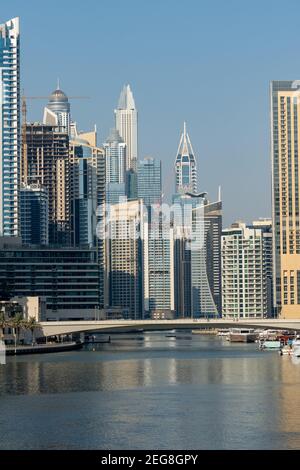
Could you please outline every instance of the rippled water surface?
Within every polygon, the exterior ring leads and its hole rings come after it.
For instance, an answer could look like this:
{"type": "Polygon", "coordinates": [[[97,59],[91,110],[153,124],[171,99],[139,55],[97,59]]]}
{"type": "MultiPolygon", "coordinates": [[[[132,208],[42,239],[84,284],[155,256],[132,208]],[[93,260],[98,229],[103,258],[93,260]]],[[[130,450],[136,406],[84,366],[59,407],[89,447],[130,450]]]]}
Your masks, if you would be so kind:
{"type": "Polygon", "coordinates": [[[90,345],[80,351],[40,355],[9,357],[5,366],[0,366],[0,449],[7,449],[173,449],[285,449],[300,448],[300,365],[287,356],[280,357],[277,352],[259,352],[256,344],[231,344],[217,337],[179,333],[177,338],[166,337],[166,333],[139,334],[113,335],[111,344],[90,345]]]}

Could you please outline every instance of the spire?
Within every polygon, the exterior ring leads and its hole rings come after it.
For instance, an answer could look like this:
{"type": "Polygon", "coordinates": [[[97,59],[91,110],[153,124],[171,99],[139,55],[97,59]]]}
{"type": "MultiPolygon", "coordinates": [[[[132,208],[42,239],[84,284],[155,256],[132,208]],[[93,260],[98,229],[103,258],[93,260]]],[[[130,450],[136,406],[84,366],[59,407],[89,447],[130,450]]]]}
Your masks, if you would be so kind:
{"type": "Polygon", "coordinates": [[[57,90],[61,89],[60,88],[60,80],[61,79],[57,78],[57,90]]]}
{"type": "Polygon", "coordinates": [[[175,164],[176,178],[176,192],[180,192],[180,191],[196,193],[197,191],[197,172],[195,156],[189,136],[185,120],[183,126],[183,131],[181,135],[176,158],[175,164]]]}
{"type": "Polygon", "coordinates": [[[120,95],[118,105],[118,109],[135,109],[135,104],[132,92],[129,84],[125,85],[124,86],[120,95]]]}
{"type": "Polygon", "coordinates": [[[183,132],[181,135],[180,141],[177,153],[178,156],[178,154],[185,155],[194,155],[194,152],[192,146],[187,130],[186,122],[184,120],[183,132]]]}

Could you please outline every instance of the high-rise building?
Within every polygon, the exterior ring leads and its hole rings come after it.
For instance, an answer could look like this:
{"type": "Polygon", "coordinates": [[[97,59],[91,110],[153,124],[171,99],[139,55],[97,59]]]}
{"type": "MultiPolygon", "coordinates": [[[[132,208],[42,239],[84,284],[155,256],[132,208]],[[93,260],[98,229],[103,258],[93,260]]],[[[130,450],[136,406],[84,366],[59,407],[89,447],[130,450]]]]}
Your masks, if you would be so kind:
{"type": "Polygon", "coordinates": [[[175,308],[177,317],[192,317],[196,318],[210,316],[221,316],[221,242],[222,220],[222,205],[221,201],[209,203],[206,193],[190,194],[185,193],[174,197],[174,263],[175,285],[175,308]]]}
{"type": "Polygon", "coordinates": [[[71,223],[71,235],[72,245],[77,246],[82,246],[87,245],[91,247],[97,245],[96,233],[96,229],[98,221],[97,212],[97,207],[103,203],[105,199],[105,165],[103,149],[90,145],[89,141],[84,139],[80,133],[77,138],[70,142],[70,153],[69,158],[70,162],[69,173],[71,223]]]}
{"type": "Polygon", "coordinates": [[[48,222],[49,218],[48,197],[47,189],[41,187],[37,184],[33,184],[28,186],[22,184],[19,193],[20,229],[23,245],[48,245],[49,237],[49,231],[48,222]]]}
{"type": "Polygon", "coordinates": [[[126,173],[126,146],[117,129],[111,129],[109,136],[104,144],[104,148],[106,161],[106,202],[113,204],[120,202],[120,197],[125,197],[126,173]]]}
{"type": "Polygon", "coordinates": [[[183,132],[181,135],[180,142],[178,147],[176,159],[175,164],[175,193],[197,193],[197,171],[195,155],[193,150],[189,136],[186,129],[186,123],[184,123],[184,127],[183,132]]]}
{"type": "Polygon", "coordinates": [[[138,132],[137,128],[138,124],[137,119],[137,112],[132,92],[129,84],[124,86],[121,92],[117,108],[115,111],[115,126],[126,145],[126,170],[132,169],[132,170],[136,171],[138,155],[138,132]]]}
{"type": "Polygon", "coordinates": [[[18,236],[18,197],[20,165],[20,41],[19,18],[14,18],[0,25],[0,132],[0,235],[9,236],[18,236]]]}
{"type": "Polygon", "coordinates": [[[108,229],[107,252],[107,260],[106,264],[108,276],[109,292],[109,305],[113,307],[118,307],[128,309],[129,317],[135,319],[143,318],[144,308],[143,275],[144,268],[143,251],[144,225],[144,209],[142,200],[134,200],[121,203],[110,206],[110,212],[106,221],[108,229]]]}
{"type": "Polygon", "coordinates": [[[69,136],[70,130],[70,104],[67,96],[60,88],[58,83],[57,89],[53,91],[49,98],[49,102],[44,109],[43,124],[52,126],[59,127],[60,131],[68,134],[69,136]]]}
{"type": "Polygon", "coordinates": [[[137,173],[133,169],[129,169],[126,173],[126,182],[125,186],[126,194],[128,200],[134,200],[138,198],[137,179],[137,173]]]}
{"type": "Polygon", "coordinates": [[[165,315],[172,316],[174,313],[174,253],[173,230],[168,222],[164,221],[161,211],[158,209],[155,216],[153,215],[150,223],[145,223],[144,228],[144,301],[145,313],[155,318],[164,318],[165,315]]]}
{"type": "Polygon", "coordinates": [[[231,228],[223,230],[222,241],[222,312],[224,318],[262,318],[272,315],[272,311],[268,311],[271,303],[271,286],[270,273],[272,269],[271,246],[272,242],[271,227],[271,220],[255,221],[252,226],[248,226],[244,223],[239,222],[232,224],[231,228]]]}
{"type": "Polygon", "coordinates": [[[299,215],[300,207],[300,174],[299,170],[300,162],[300,81],[272,81],[271,86],[271,139],[272,175],[272,206],[273,228],[274,286],[274,304],[277,314],[285,318],[299,318],[300,292],[300,219],[299,215]]]}
{"type": "Polygon", "coordinates": [[[137,173],[137,195],[139,199],[143,199],[145,206],[149,207],[154,204],[160,204],[162,195],[162,182],[161,165],[161,161],[150,157],[148,157],[143,160],[138,162],[137,173]]]}
{"type": "Polygon", "coordinates": [[[69,172],[70,206],[71,228],[71,244],[77,246],[82,246],[96,247],[99,273],[99,306],[103,307],[105,303],[105,238],[102,231],[105,215],[104,211],[105,209],[106,170],[104,149],[97,147],[97,138],[96,131],[76,134],[75,140],[70,141],[69,172]]]}
{"type": "Polygon", "coordinates": [[[42,188],[46,189],[48,193],[49,221],[49,244],[70,245],[70,198],[69,175],[69,139],[67,133],[54,126],[45,125],[38,123],[27,123],[22,144],[22,172],[21,176],[22,180],[26,185],[37,184],[42,188]]]}

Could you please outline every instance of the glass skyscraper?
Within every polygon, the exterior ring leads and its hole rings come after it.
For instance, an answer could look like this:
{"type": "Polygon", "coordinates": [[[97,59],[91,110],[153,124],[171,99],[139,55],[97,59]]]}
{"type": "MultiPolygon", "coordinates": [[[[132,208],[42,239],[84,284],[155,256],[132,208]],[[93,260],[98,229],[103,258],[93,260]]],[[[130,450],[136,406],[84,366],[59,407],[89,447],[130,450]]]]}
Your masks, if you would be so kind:
{"type": "Polygon", "coordinates": [[[161,161],[150,157],[148,157],[143,160],[138,162],[137,183],[138,198],[143,200],[143,201],[146,206],[150,206],[153,204],[161,204],[162,189],[161,166],[161,161]]]}
{"type": "Polygon", "coordinates": [[[20,66],[19,62],[20,46],[19,39],[20,35],[19,30],[19,18],[14,18],[0,25],[0,131],[0,220],[0,235],[9,236],[18,236],[18,200],[19,178],[20,152],[20,66]]]}
{"type": "Polygon", "coordinates": [[[120,197],[125,197],[125,184],[126,146],[117,129],[111,129],[110,133],[104,145],[106,164],[106,202],[108,203],[115,204],[120,202],[120,197]]]}

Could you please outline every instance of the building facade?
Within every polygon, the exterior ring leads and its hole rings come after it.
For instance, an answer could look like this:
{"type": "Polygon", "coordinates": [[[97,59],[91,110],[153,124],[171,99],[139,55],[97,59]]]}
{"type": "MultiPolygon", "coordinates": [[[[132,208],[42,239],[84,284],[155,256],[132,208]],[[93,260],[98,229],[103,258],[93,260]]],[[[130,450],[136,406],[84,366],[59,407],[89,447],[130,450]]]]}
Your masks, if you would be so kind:
{"type": "Polygon", "coordinates": [[[19,201],[20,205],[19,209],[20,213],[20,217],[19,222],[22,241],[24,245],[48,245],[49,241],[49,226],[48,222],[49,216],[48,197],[48,193],[46,189],[41,187],[37,184],[33,184],[29,186],[22,184],[19,193],[19,201]]]}
{"type": "Polygon", "coordinates": [[[271,291],[272,280],[270,280],[270,273],[272,270],[271,243],[272,245],[271,225],[271,221],[255,221],[252,226],[246,226],[246,224],[239,222],[233,224],[230,228],[223,230],[222,241],[222,310],[224,318],[262,318],[273,315],[270,309],[272,290],[271,291]]]}
{"type": "Polygon", "coordinates": [[[37,296],[46,299],[46,312],[44,320],[94,319],[96,311],[99,307],[99,270],[96,249],[71,248],[23,247],[19,238],[1,237],[0,242],[0,283],[5,281],[12,295],[20,297],[37,296]]]}
{"type": "Polygon", "coordinates": [[[189,136],[186,129],[186,123],[184,123],[184,127],[183,132],[181,135],[180,142],[178,147],[176,159],[175,164],[175,193],[197,193],[197,171],[195,155],[192,146],[189,136]]]}
{"type": "Polygon", "coordinates": [[[162,191],[162,180],[161,161],[150,157],[148,157],[138,162],[137,171],[137,195],[139,199],[143,199],[145,206],[149,207],[154,204],[161,205],[162,191]]]}
{"type": "Polygon", "coordinates": [[[144,303],[145,315],[153,317],[161,317],[164,315],[169,315],[174,314],[174,251],[173,230],[168,223],[164,222],[160,210],[158,210],[155,218],[154,217],[144,225],[144,239],[143,243],[144,255],[144,303]]]}
{"type": "Polygon", "coordinates": [[[47,190],[48,196],[49,220],[49,244],[69,246],[71,241],[70,220],[70,198],[69,175],[69,138],[67,132],[61,132],[60,128],[53,126],[36,123],[28,123],[26,126],[22,148],[21,180],[26,185],[30,185],[34,184],[47,190]]]}
{"type": "Polygon", "coordinates": [[[92,145],[80,135],[75,140],[70,141],[69,168],[70,203],[71,223],[71,242],[73,246],[86,246],[95,247],[97,243],[96,232],[98,221],[97,209],[99,205],[103,204],[105,200],[105,157],[102,149],[92,145]]]}
{"type": "Polygon", "coordinates": [[[9,236],[17,236],[19,232],[18,227],[18,198],[20,167],[20,39],[19,18],[14,18],[0,25],[0,136],[0,235],[9,236]]]}
{"type": "Polygon", "coordinates": [[[115,111],[115,126],[126,145],[126,170],[132,169],[132,170],[136,171],[138,155],[138,116],[133,95],[129,84],[124,86],[121,92],[117,108],[115,111]]]}
{"type": "Polygon", "coordinates": [[[174,232],[174,257],[175,309],[177,317],[192,317],[196,318],[221,316],[222,303],[221,298],[221,243],[222,221],[222,201],[212,203],[208,201],[206,193],[201,193],[197,195],[181,194],[174,198],[174,220],[173,224],[174,232]]]}
{"type": "Polygon", "coordinates": [[[300,162],[300,142],[299,138],[300,128],[300,81],[271,81],[271,146],[272,168],[272,211],[273,225],[274,289],[274,306],[277,314],[284,318],[299,318],[300,292],[300,220],[299,216],[300,198],[299,188],[300,182],[299,166],[300,162]]]}
{"type": "Polygon", "coordinates": [[[126,183],[126,146],[117,129],[111,129],[109,136],[103,146],[104,147],[106,162],[106,202],[112,204],[120,202],[120,198],[125,197],[126,191],[125,187],[126,183]]]}
{"type": "Polygon", "coordinates": [[[108,277],[109,295],[108,302],[110,306],[128,309],[130,318],[136,319],[143,318],[144,312],[144,297],[143,280],[144,264],[143,249],[144,227],[144,208],[141,200],[134,200],[121,203],[110,206],[110,212],[106,221],[108,229],[107,252],[107,260],[106,264],[108,277]]]}

